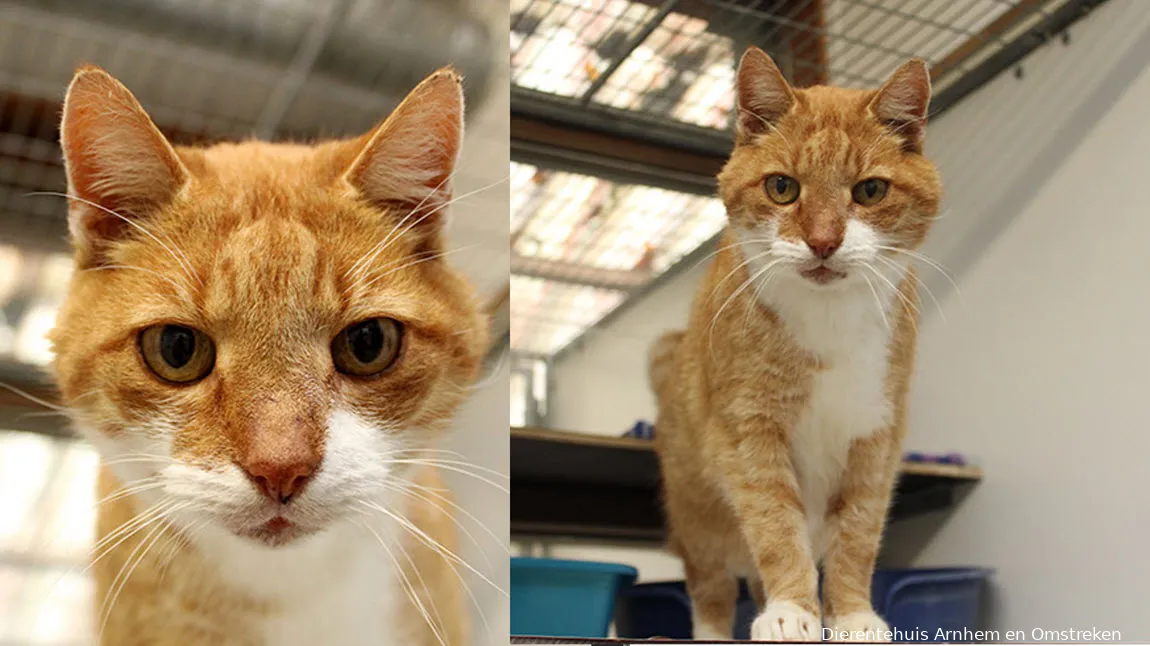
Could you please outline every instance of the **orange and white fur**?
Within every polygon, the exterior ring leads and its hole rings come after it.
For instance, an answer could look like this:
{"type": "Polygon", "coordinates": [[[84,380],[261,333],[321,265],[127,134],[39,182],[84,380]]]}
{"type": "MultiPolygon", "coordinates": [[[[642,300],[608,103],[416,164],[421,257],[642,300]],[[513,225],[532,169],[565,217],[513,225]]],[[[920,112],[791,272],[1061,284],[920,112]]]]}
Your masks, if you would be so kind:
{"type": "Polygon", "coordinates": [[[102,454],[97,546],[92,553],[96,583],[94,632],[108,645],[463,645],[467,638],[465,592],[454,553],[453,508],[437,467],[462,468],[435,447],[477,374],[488,335],[473,289],[443,259],[442,227],[464,125],[460,77],[446,69],[427,78],[382,124],[359,138],[304,145],[247,142],[195,148],[172,147],[128,90],[98,67],[78,70],[66,98],[60,135],[70,187],[69,222],[77,270],[53,334],[59,388],[78,428],[102,454]]]}
{"type": "Polygon", "coordinates": [[[887,627],[871,608],[869,589],[904,436],[907,388],[913,361],[918,304],[911,261],[935,216],[941,195],[939,174],[921,152],[931,84],[923,62],[908,61],[876,92],[827,87],[791,88],[765,52],[752,48],[742,57],[737,77],[737,143],[717,182],[730,221],[716,257],[697,293],[687,330],[667,333],[652,348],[650,372],[658,403],[656,445],[661,462],[672,548],[684,560],[697,638],[731,638],[737,576],[748,578],[761,611],[752,625],[753,640],[821,640],[824,626],[843,640],[883,640],[887,627]],[[822,608],[817,589],[817,566],[824,568],[822,608]]]}

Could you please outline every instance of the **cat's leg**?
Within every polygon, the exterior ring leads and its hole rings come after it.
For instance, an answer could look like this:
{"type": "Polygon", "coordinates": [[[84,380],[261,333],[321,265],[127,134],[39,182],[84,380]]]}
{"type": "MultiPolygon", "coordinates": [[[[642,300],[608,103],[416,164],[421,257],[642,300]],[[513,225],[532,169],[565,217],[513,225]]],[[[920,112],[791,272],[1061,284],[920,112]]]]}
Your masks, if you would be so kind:
{"type": "Polygon", "coordinates": [[[757,579],[752,577],[747,580],[746,583],[750,594],[757,610],[762,610],[766,602],[766,596],[762,582],[757,579]]]}
{"type": "Polygon", "coordinates": [[[732,639],[735,612],[738,590],[737,579],[727,571],[720,552],[701,552],[697,554],[685,553],[683,558],[686,574],[688,592],[691,602],[693,636],[694,640],[728,640],[732,639]]]}
{"type": "Polygon", "coordinates": [[[751,634],[753,640],[774,641],[818,641],[821,635],[817,589],[817,575],[806,526],[805,514],[783,427],[760,417],[729,426],[724,436],[730,439],[718,466],[724,473],[727,490],[741,523],[744,537],[765,590],[767,601],[752,625],[751,634]]]}
{"type": "Polygon", "coordinates": [[[733,621],[737,596],[737,579],[729,572],[727,559],[731,543],[738,544],[739,536],[738,526],[728,506],[724,504],[721,492],[698,475],[672,462],[664,465],[663,485],[668,525],[670,529],[669,548],[683,560],[691,606],[695,639],[730,640],[733,633],[733,621]]]}
{"type": "Polygon", "coordinates": [[[888,626],[873,610],[870,597],[870,588],[886,516],[899,463],[898,433],[893,429],[887,429],[867,438],[855,440],[851,448],[840,491],[830,502],[827,519],[829,536],[827,552],[824,558],[824,597],[828,637],[835,641],[890,641],[887,635],[888,626]]]}

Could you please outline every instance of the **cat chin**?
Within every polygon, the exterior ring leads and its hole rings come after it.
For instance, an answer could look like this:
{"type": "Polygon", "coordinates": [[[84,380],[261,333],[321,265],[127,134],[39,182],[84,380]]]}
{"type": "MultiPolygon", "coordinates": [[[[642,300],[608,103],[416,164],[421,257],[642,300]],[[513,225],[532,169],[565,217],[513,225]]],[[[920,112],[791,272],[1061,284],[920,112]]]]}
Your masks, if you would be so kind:
{"type": "Polygon", "coordinates": [[[266,524],[235,531],[236,536],[244,540],[252,542],[260,546],[276,549],[303,542],[321,532],[322,530],[310,528],[303,528],[298,525],[282,528],[270,528],[266,524]]]}

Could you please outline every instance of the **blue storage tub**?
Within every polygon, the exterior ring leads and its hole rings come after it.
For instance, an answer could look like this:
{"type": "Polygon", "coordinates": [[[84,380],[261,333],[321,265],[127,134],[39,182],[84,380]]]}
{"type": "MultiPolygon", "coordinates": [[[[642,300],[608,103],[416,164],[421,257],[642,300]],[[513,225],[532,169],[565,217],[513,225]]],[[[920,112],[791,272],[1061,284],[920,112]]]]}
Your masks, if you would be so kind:
{"type": "Polygon", "coordinates": [[[896,641],[962,641],[958,639],[936,639],[939,629],[961,634],[964,629],[975,631],[982,628],[980,612],[984,584],[993,571],[979,568],[938,568],[922,569],[877,570],[872,581],[872,601],[877,611],[893,629],[897,628],[902,634],[896,635],[896,641]]]}
{"type": "Polygon", "coordinates": [[[520,557],[511,559],[511,631],[512,635],[594,638],[606,637],[614,614],[617,594],[633,584],[638,574],[636,568],[618,564],[578,561],[520,557]]]}
{"type": "MultiPolygon", "coordinates": [[[[692,638],[692,626],[689,597],[684,581],[638,584],[623,592],[619,598],[615,616],[615,625],[618,636],[630,639],[666,638],[688,640],[692,638]]],[[[750,640],[750,626],[757,613],[756,607],[744,583],[741,583],[736,612],[734,639],[741,640],[750,640]]]]}
{"type": "MultiPolygon", "coordinates": [[[[872,601],[876,610],[897,633],[895,641],[947,641],[937,638],[939,629],[961,633],[964,628],[974,631],[981,628],[980,615],[981,599],[984,583],[993,571],[977,568],[877,570],[872,581],[872,601]]],[[[660,637],[688,640],[691,636],[690,601],[682,581],[636,585],[627,590],[620,596],[615,620],[618,636],[633,639],[660,637]]],[[[741,640],[749,639],[749,627],[757,611],[745,587],[741,585],[736,615],[734,638],[741,640]]]]}

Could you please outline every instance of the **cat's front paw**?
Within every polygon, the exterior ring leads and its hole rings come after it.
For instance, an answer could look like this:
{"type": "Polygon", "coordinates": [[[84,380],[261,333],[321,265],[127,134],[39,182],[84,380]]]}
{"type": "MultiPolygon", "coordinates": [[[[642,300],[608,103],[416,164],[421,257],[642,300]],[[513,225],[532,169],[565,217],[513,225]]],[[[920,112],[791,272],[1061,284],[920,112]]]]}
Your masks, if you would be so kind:
{"type": "Polygon", "coordinates": [[[811,642],[820,641],[820,619],[810,612],[789,601],[768,601],[763,611],[754,621],[751,628],[751,640],[756,641],[792,641],[811,642]]]}
{"type": "Polygon", "coordinates": [[[861,611],[838,617],[828,617],[824,636],[830,641],[843,642],[869,642],[887,643],[892,641],[892,636],[889,628],[885,621],[872,611],[861,611]]]}

